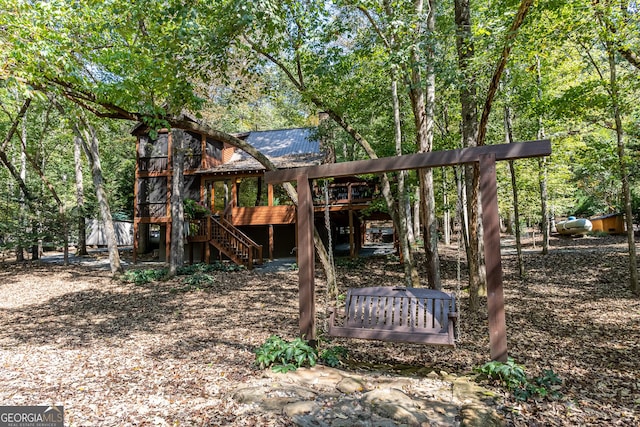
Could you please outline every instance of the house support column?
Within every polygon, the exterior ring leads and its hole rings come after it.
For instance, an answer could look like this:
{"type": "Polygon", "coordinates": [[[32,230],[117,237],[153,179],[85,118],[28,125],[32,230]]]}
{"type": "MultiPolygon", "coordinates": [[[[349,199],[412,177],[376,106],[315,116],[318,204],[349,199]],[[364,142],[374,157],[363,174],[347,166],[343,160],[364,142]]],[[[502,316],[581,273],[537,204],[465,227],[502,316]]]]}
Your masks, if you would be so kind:
{"type": "Polygon", "coordinates": [[[498,207],[497,190],[496,165],[495,154],[488,154],[479,157],[480,179],[480,188],[482,208],[482,222],[484,230],[485,261],[486,265],[488,317],[490,340],[490,355],[492,360],[506,362],[508,357],[507,346],[506,327],[500,245],[500,228],[498,207]]]}
{"type": "Polygon", "coordinates": [[[299,305],[300,317],[299,324],[301,336],[308,341],[312,346],[316,346],[315,304],[314,261],[313,221],[314,215],[311,189],[309,180],[306,174],[298,175],[297,182],[298,201],[297,220],[297,252],[299,271],[299,305]]]}
{"type": "Polygon", "coordinates": [[[350,254],[350,258],[355,260],[357,252],[355,248],[355,239],[354,232],[355,234],[354,224],[353,211],[350,206],[349,209],[348,213],[349,229],[349,236],[350,254]]]}
{"type": "MultiPolygon", "coordinates": [[[[133,228],[133,244],[132,261],[134,265],[137,264],[137,256],[139,241],[138,243],[139,235],[139,221],[137,221],[134,217],[133,228]]],[[[138,204],[135,201],[134,204],[138,204]]],[[[134,212],[136,211],[134,207],[134,212]]]]}
{"type": "Polygon", "coordinates": [[[269,259],[272,260],[274,259],[274,232],[273,225],[269,223],[268,228],[268,243],[269,255],[269,259]]]}

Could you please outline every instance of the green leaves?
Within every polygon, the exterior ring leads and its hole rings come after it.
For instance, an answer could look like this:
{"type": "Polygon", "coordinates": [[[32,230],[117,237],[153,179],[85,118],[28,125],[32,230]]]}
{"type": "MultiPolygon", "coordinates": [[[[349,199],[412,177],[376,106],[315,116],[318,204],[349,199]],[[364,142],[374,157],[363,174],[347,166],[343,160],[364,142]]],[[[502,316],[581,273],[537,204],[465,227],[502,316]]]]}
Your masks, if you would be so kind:
{"type": "Polygon", "coordinates": [[[561,396],[557,386],[561,385],[562,381],[551,369],[543,371],[541,376],[535,378],[530,380],[526,375],[524,366],[516,363],[512,358],[508,358],[507,363],[494,361],[486,363],[481,367],[475,370],[480,373],[479,380],[487,380],[497,385],[505,388],[512,393],[517,400],[525,401],[531,398],[539,397],[544,398],[557,398],[561,396]]]}
{"type": "Polygon", "coordinates": [[[264,344],[255,351],[255,362],[262,370],[272,366],[272,371],[283,373],[294,370],[303,366],[315,366],[317,359],[317,353],[315,349],[310,346],[302,338],[297,338],[290,342],[283,340],[280,336],[273,335],[268,338],[264,344]]]}

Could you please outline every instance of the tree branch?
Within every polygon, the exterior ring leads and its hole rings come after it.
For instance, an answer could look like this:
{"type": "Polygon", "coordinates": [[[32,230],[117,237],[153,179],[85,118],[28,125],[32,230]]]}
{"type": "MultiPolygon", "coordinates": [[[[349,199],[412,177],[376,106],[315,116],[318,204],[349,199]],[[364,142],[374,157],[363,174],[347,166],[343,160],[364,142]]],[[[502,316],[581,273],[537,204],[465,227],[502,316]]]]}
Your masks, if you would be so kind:
{"type": "Polygon", "coordinates": [[[498,88],[501,77],[505,67],[519,29],[523,22],[534,0],[522,0],[517,13],[506,37],[505,44],[488,89],[487,96],[484,106],[478,129],[477,142],[478,147],[484,145],[487,131],[489,117],[493,101],[498,88]]]}

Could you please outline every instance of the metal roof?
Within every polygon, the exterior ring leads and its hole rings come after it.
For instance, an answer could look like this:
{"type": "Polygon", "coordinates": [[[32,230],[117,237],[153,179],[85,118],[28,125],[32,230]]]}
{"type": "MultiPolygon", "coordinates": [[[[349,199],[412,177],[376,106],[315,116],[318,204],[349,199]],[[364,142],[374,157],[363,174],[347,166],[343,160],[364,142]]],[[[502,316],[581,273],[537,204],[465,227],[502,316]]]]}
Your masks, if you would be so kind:
{"type": "MultiPolygon", "coordinates": [[[[270,158],[274,158],[288,156],[299,155],[320,154],[320,148],[319,141],[314,137],[312,128],[297,128],[293,129],[270,130],[264,131],[251,131],[245,141],[270,158]]],[[[247,153],[242,152],[242,158],[250,157],[247,153]]]]}
{"type": "MultiPolygon", "coordinates": [[[[314,134],[315,128],[294,128],[288,129],[257,131],[253,131],[236,136],[240,137],[270,159],[277,168],[291,168],[317,165],[321,164],[324,156],[320,149],[320,143],[314,134]]],[[[236,149],[230,160],[223,164],[207,170],[198,171],[202,174],[251,173],[261,172],[265,169],[258,161],[242,150],[236,149]]]]}

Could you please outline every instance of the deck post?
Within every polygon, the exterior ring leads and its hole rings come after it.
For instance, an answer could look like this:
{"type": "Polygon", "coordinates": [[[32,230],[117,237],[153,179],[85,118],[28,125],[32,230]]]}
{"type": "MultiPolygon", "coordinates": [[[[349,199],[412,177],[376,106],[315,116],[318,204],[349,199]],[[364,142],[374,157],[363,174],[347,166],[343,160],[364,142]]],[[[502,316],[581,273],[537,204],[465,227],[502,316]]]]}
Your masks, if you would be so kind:
{"type": "Polygon", "coordinates": [[[314,255],[314,243],[313,238],[314,216],[313,203],[311,189],[309,180],[307,174],[302,174],[297,177],[298,204],[297,221],[297,250],[299,273],[299,310],[300,318],[299,322],[301,336],[315,346],[316,342],[315,308],[314,255]]]}
{"type": "Polygon", "coordinates": [[[485,249],[485,257],[487,276],[487,296],[490,349],[491,360],[506,362],[508,357],[507,349],[506,328],[500,246],[500,230],[497,193],[496,162],[495,154],[481,155],[479,159],[480,177],[480,189],[482,208],[482,222],[484,230],[483,238],[485,249]]]}
{"type": "Polygon", "coordinates": [[[274,229],[273,224],[269,224],[268,227],[268,243],[269,255],[269,259],[272,260],[274,259],[274,229]]]}
{"type": "Polygon", "coordinates": [[[357,256],[357,252],[355,248],[354,225],[354,218],[353,211],[351,205],[349,205],[348,217],[349,225],[349,236],[350,254],[350,258],[354,260],[357,256]]]}

